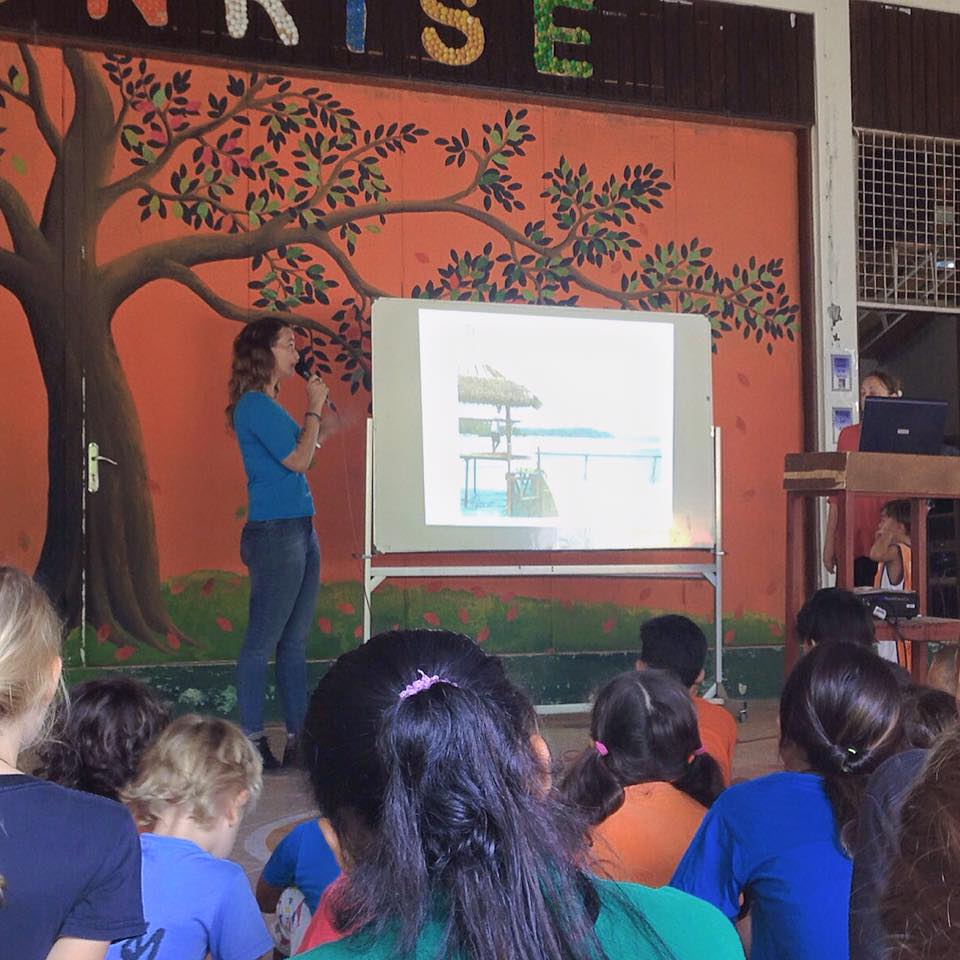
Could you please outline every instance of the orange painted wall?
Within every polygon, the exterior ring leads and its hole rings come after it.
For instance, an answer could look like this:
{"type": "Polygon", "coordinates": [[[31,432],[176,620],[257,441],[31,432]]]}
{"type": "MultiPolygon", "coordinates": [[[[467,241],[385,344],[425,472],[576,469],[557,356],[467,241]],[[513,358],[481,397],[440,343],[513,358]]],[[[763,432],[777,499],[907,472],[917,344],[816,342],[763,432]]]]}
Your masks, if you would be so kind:
{"type": "MultiPolygon", "coordinates": [[[[383,163],[395,197],[433,197],[458,189],[466,171],[443,165],[443,151],[432,139],[468,129],[480,137],[480,126],[524,106],[536,140],[510,166],[528,209],[513,215],[512,223],[550,217],[546,201],[539,198],[542,174],[564,155],[574,164],[586,163],[596,179],[621,172],[625,164],[653,162],[672,185],[661,210],[639,218],[633,232],[646,246],[697,237],[714,248],[712,260],[721,271],[750,257],[783,257],[786,289],[795,301],[799,295],[798,205],[795,137],[789,133],[661,120],[489,98],[476,98],[324,81],[322,85],[351,107],[364,127],[409,120],[431,131],[419,144],[383,163]]],[[[121,307],[114,321],[115,340],[136,400],[144,436],[164,578],[203,569],[243,572],[237,551],[246,491],[239,455],[222,418],[231,342],[238,325],[219,317],[185,288],[163,280],[140,291],[121,307]]],[[[784,534],[780,477],[784,453],[802,447],[800,351],[795,343],[779,341],[773,354],[732,332],[721,338],[714,364],[716,418],[725,434],[726,609],[782,619],[784,534]]],[[[0,560],[29,568],[36,562],[44,533],[46,400],[22,310],[10,293],[0,290],[0,394],[0,560]]],[[[363,518],[363,432],[367,400],[335,382],[332,393],[342,413],[343,430],[325,449],[311,477],[323,550],[324,581],[358,580],[363,518]]],[[[451,248],[478,251],[492,237],[487,228],[454,215],[406,214],[390,218],[378,233],[364,233],[354,262],[362,274],[379,288],[401,297],[435,276],[451,248]]],[[[38,215],[51,164],[25,106],[9,101],[2,120],[0,169],[38,215]]],[[[710,591],[690,584],[530,582],[510,584],[517,593],[709,609],[710,591]]],[[[145,242],[190,231],[174,220],[141,222],[134,195],[111,212],[101,229],[99,258],[115,257],[145,242]]],[[[72,111],[72,94],[56,49],[38,49],[51,111],[62,129],[72,111]]],[[[248,263],[213,264],[197,271],[213,287],[235,302],[250,302],[248,263]]],[[[225,84],[225,71],[193,66],[193,86],[199,101],[225,84]]],[[[295,416],[302,408],[302,386],[287,383],[282,398],[295,416]]],[[[0,43],[0,66],[16,60],[16,47],[0,43]]],[[[117,150],[116,174],[130,170],[127,154],[117,150]]],[[[613,286],[622,267],[596,273],[613,286]]],[[[333,308],[316,307],[308,315],[326,319],[333,308]]],[[[580,302],[609,305],[605,299],[586,293],[580,302]]],[[[110,437],[95,438],[109,457],[110,437]]],[[[169,73],[175,65],[156,63],[160,73],[169,73]]]]}

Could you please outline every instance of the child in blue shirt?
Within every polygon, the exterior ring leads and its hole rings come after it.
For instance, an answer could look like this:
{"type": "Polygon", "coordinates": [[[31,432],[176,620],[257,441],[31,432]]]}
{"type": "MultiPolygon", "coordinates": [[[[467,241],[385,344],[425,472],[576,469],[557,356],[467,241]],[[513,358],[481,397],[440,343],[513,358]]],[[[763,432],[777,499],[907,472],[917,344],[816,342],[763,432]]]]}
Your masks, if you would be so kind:
{"type": "Polygon", "coordinates": [[[900,693],[895,679],[883,661],[867,648],[846,643],[819,644],[795,666],[784,688],[780,705],[781,757],[787,770],[730,787],[711,807],[673,876],[672,885],[714,904],[732,921],[749,910],[752,960],[839,960],[848,956],[848,923],[852,865],[850,853],[867,775],[896,750],[901,738],[900,693]]]}
{"type": "Polygon", "coordinates": [[[256,889],[257,902],[265,913],[277,912],[277,921],[274,931],[279,952],[290,955],[298,952],[299,943],[317,909],[320,898],[329,885],[340,875],[340,868],[317,819],[311,819],[296,826],[280,842],[265,865],[256,889]]]}
{"type": "Polygon", "coordinates": [[[257,960],[271,951],[273,945],[242,867],[225,859],[231,853],[247,805],[259,794],[262,784],[262,762],[255,746],[236,726],[220,719],[188,715],[173,721],[145,753],[136,779],[121,793],[141,827],[149,831],[141,835],[143,908],[148,930],[143,936],[112,945],[106,960],[245,960],[257,960]]]}

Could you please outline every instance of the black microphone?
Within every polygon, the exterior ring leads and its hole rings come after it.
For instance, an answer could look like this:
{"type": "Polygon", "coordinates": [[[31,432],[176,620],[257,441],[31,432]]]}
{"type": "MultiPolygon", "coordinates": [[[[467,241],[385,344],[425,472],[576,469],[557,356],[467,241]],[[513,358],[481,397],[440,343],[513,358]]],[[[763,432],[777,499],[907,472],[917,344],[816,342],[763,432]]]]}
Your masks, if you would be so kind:
{"type": "MultiPolygon", "coordinates": [[[[306,381],[310,380],[314,375],[313,369],[316,358],[311,348],[305,347],[298,351],[299,358],[295,366],[295,372],[306,381]]],[[[338,413],[337,407],[328,395],[326,402],[329,407],[334,413],[338,413]]]]}

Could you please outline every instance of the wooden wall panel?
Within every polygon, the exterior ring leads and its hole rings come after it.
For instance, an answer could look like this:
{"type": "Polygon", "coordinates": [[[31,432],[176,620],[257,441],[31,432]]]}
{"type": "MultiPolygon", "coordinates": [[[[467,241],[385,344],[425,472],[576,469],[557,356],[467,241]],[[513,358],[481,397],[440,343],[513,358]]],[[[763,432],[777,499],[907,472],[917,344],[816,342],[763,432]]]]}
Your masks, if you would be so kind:
{"type": "Polygon", "coordinates": [[[854,124],[861,127],[960,139],[960,15],[854,0],[851,4],[851,60],[854,124]]]}
{"type": "MultiPolygon", "coordinates": [[[[133,0],[111,0],[106,16],[96,21],[87,14],[87,0],[12,0],[0,4],[0,34],[175,53],[179,56],[206,55],[221,61],[262,62],[284,69],[295,68],[497,88],[643,105],[660,110],[766,120],[802,125],[813,123],[813,18],[809,15],[703,0],[680,4],[647,0],[577,0],[589,9],[575,10],[549,0],[485,0],[468,9],[482,22],[485,38],[483,53],[470,65],[452,66],[432,60],[422,48],[422,29],[433,26],[451,48],[463,45],[464,35],[434,22],[422,9],[434,0],[365,0],[366,26],[361,53],[347,49],[347,9],[364,9],[364,0],[284,0],[299,28],[300,40],[296,47],[281,44],[262,6],[250,0],[248,35],[236,40],[227,34],[224,0],[167,0],[168,24],[163,27],[148,26],[133,0]],[[555,25],[587,29],[590,44],[556,44],[557,56],[589,61],[593,69],[590,77],[548,75],[538,69],[534,58],[536,12],[550,6],[555,25]]],[[[458,0],[444,0],[442,10],[466,12],[458,0]]]]}

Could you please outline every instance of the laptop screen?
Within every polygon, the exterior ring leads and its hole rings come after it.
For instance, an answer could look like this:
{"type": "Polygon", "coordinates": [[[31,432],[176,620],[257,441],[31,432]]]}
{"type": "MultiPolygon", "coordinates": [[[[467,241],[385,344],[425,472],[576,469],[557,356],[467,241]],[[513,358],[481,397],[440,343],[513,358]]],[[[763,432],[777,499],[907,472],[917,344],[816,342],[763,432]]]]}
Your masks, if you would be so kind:
{"type": "Polygon", "coordinates": [[[939,455],[942,448],[947,405],[945,401],[892,398],[867,397],[864,402],[859,449],[863,452],[870,452],[939,455]]]}

